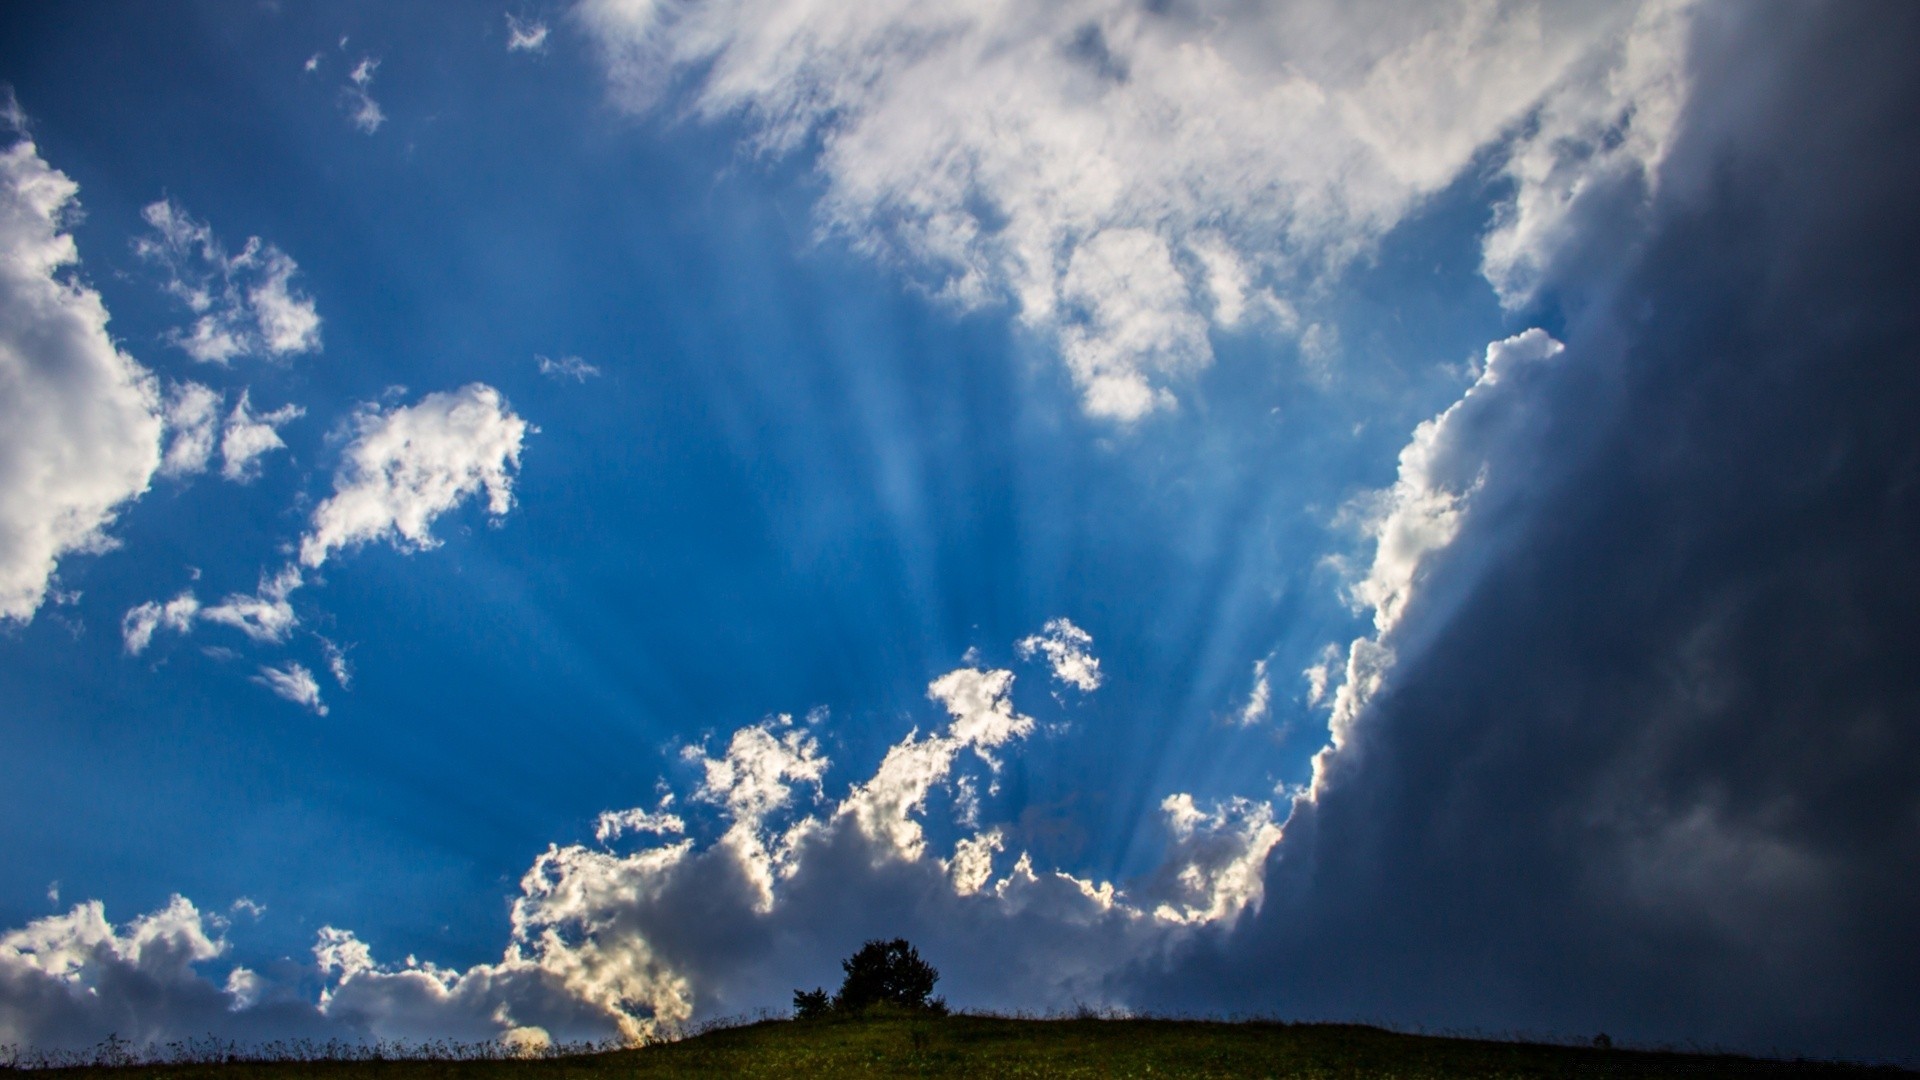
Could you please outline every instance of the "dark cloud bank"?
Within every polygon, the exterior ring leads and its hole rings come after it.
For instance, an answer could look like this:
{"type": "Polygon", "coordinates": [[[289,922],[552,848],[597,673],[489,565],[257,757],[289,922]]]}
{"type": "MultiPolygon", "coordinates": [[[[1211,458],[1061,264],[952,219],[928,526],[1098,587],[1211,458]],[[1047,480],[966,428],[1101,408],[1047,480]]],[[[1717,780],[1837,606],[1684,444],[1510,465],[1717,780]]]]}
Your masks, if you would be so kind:
{"type": "Polygon", "coordinates": [[[1571,1033],[1855,1056],[1920,1057],[1920,907],[1920,506],[1920,210],[1914,198],[1920,9],[1898,4],[1734,5],[1701,18],[1693,56],[1695,93],[1639,243],[1622,255],[1622,214],[1644,191],[1589,192],[1591,236],[1561,257],[1566,354],[1541,381],[1523,436],[1488,448],[1487,486],[1457,541],[1441,555],[1397,631],[1399,660],[1321,801],[1299,808],[1269,870],[1269,893],[1259,917],[1151,981],[1153,1006],[1249,1009],[1449,1027],[1571,1033]]]}

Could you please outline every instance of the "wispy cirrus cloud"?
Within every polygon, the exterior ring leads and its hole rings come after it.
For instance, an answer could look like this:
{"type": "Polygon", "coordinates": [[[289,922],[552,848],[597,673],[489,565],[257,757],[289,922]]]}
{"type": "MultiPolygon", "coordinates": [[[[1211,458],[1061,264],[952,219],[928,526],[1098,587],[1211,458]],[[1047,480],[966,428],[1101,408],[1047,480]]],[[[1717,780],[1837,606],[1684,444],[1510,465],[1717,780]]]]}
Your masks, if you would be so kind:
{"type": "Polygon", "coordinates": [[[570,378],[579,382],[601,375],[600,369],[577,356],[568,355],[556,359],[537,354],[535,358],[537,369],[540,374],[557,380],[570,378]]]}

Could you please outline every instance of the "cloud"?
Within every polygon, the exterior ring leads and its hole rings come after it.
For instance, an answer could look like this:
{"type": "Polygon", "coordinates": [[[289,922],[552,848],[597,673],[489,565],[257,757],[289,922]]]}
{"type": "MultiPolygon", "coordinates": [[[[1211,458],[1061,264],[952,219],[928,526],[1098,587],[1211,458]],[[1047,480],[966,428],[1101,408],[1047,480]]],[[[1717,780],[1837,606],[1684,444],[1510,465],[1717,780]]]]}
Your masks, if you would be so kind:
{"type": "Polygon", "coordinates": [[[557,380],[567,378],[582,382],[591,377],[596,377],[601,374],[600,369],[576,356],[563,356],[557,360],[538,354],[535,358],[539,373],[557,380]]]}
{"type": "MultiPolygon", "coordinates": [[[[552,845],[529,866],[512,907],[510,939],[499,960],[456,970],[422,962],[382,963],[371,945],[346,928],[322,927],[307,977],[321,985],[318,999],[298,997],[298,984],[238,967],[222,983],[187,972],[175,993],[227,1009],[238,1024],[276,1000],[287,1011],[276,1023],[323,1022],[365,1037],[474,1039],[642,1038],[674,1031],[696,1017],[785,1004],[794,985],[809,984],[853,942],[882,933],[905,934],[941,965],[950,994],[980,1005],[1123,1004],[1127,971],[1156,963],[1175,943],[1226,931],[1262,903],[1262,866],[1279,835],[1271,806],[1237,799],[1208,807],[1177,793],[1162,804],[1164,855],[1156,869],[1126,887],[1038,868],[1028,851],[1004,861],[1017,833],[1000,825],[956,834],[949,858],[937,853],[933,833],[955,835],[951,822],[940,821],[933,795],[955,792],[964,769],[995,771],[1035,726],[1012,702],[1013,673],[964,666],[930,681],[927,694],[946,714],[931,732],[908,731],[868,777],[827,798],[828,761],[812,728],[777,715],[730,733],[717,756],[695,746],[684,755],[697,774],[688,812],[682,814],[670,792],[654,808],[608,811],[596,822],[595,845],[552,845]],[[719,820],[694,818],[699,807],[719,820]]],[[[12,1029],[19,1042],[43,1044],[44,1030],[24,1019],[12,1029]]],[[[0,1016],[10,1016],[8,990],[0,983],[0,1016]]],[[[201,962],[225,950],[217,940],[201,962]]]]}
{"type": "MultiPolygon", "coordinates": [[[[64,556],[110,550],[116,543],[107,531],[123,506],[143,494],[161,463],[162,406],[156,382],[147,370],[115,346],[106,329],[108,314],[98,293],[70,273],[79,260],[72,236],[62,230],[78,190],[73,181],[41,159],[32,140],[19,136],[0,152],[0,621],[28,622],[40,608],[64,556]]],[[[7,97],[8,134],[18,133],[24,123],[10,93],[7,97]]]]}
{"type": "Polygon", "coordinates": [[[485,490],[488,512],[498,519],[512,506],[512,484],[528,424],[510,410],[499,390],[476,382],[456,391],[427,394],[416,405],[383,410],[375,405],[364,406],[354,418],[354,432],[334,481],[334,494],[316,508],[300,545],[300,563],[317,569],[333,552],[384,539],[402,550],[425,550],[439,545],[429,530],[435,518],[485,490]]]}
{"type": "Polygon", "coordinates": [[[1099,659],[1091,653],[1092,636],[1065,618],[1055,618],[1044,624],[1041,633],[1027,637],[1016,643],[1017,652],[1024,659],[1031,659],[1037,655],[1045,655],[1055,679],[1089,694],[1102,684],[1099,659]]]}
{"type": "Polygon", "coordinates": [[[326,716],[329,710],[320,697],[319,686],[311,671],[298,662],[289,662],[283,667],[261,666],[252,681],[267,688],[279,697],[308,709],[320,716],[326,716]]]}
{"type": "Polygon", "coordinates": [[[1269,717],[1271,688],[1267,668],[1268,661],[1263,658],[1255,662],[1253,669],[1253,683],[1247,702],[1241,709],[1237,717],[1239,724],[1246,728],[1263,722],[1269,717]]]}
{"type": "Polygon", "coordinates": [[[343,88],[343,98],[349,111],[351,121],[358,130],[369,135],[376,133],[386,120],[386,115],[377,101],[371,96],[370,89],[381,60],[368,56],[364,56],[348,75],[348,85],[343,88]]]}
{"type": "Polygon", "coordinates": [[[278,427],[305,415],[305,408],[290,404],[268,413],[258,414],[252,412],[248,392],[243,390],[239,399],[229,416],[221,438],[222,476],[231,481],[245,483],[257,478],[260,472],[260,460],[264,455],[287,446],[278,433],[278,427]]]}
{"type": "Polygon", "coordinates": [[[508,12],[505,16],[508,30],[507,49],[511,52],[545,52],[550,30],[549,26],[543,22],[532,19],[522,19],[508,12]]]}
{"type": "Polygon", "coordinates": [[[167,445],[159,472],[168,477],[183,477],[207,470],[214,449],[219,426],[219,414],[222,398],[218,392],[198,383],[184,382],[170,388],[165,405],[164,417],[167,433],[167,445]]]}
{"type": "Polygon", "coordinates": [[[1909,185],[1920,147],[1905,121],[1920,97],[1910,52],[1920,40],[1920,17],[1902,7],[1717,8],[1697,16],[1684,63],[1688,93],[1653,183],[1577,195],[1536,287],[1559,323],[1564,352],[1507,354],[1401,465],[1413,498],[1389,500],[1416,538],[1374,578],[1383,628],[1350,651],[1348,687],[1361,685],[1346,742],[1312,797],[1298,800],[1267,871],[1265,904],[1218,948],[1183,951],[1141,1003],[1158,1007],[1268,1009],[1299,1017],[1371,1016],[1400,1025],[1571,1034],[1606,1030],[1619,1042],[1692,1042],[1787,1054],[1913,1061],[1920,982],[1905,959],[1920,942],[1920,917],[1898,898],[1920,868],[1913,826],[1920,684],[1904,659],[1920,630],[1920,522],[1911,434],[1920,415],[1920,319],[1913,307],[1920,219],[1909,185]]]}
{"type": "Polygon", "coordinates": [[[130,609],[122,619],[123,646],[130,655],[139,655],[147,649],[156,630],[163,627],[183,634],[189,632],[200,611],[200,604],[190,591],[181,594],[165,604],[149,601],[130,609]]]}
{"type": "Polygon", "coordinates": [[[226,365],[239,358],[260,357],[280,359],[321,350],[321,321],[312,299],[295,289],[291,281],[299,269],[293,258],[257,237],[249,237],[239,254],[229,256],[206,222],[195,219],[169,198],[148,205],[142,213],[151,231],[134,239],[134,250],[142,258],[161,267],[169,275],[164,288],[197,317],[189,329],[171,333],[170,340],[197,361],[226,365]]]}
{"type": "Polygon", "coordinates": [[[197,618],[238,629],[256,644],[277,644],[285,641],[299,622],[288,597],[305,583],[299,567],[288,565],[272,576],[263,573],[257,591],[252,594],[230,594],[218,604],[200,609],[197,618]]]}
{"type": "Polygon", "coordinates": [[[319,638],[329,671],[337,685],[344,690],[350,689],[352,681],[352,667],[346,655],[346,650],[334,642],[324,637],[319,638]]]}
{"type": "Polygon", "coordinates": [[[1517,184],[1514,207],[1500,222],[1488,267],[1500,279],[1552,238],[1536,210],[1584,169],[1654,161],[1684,88],[1672,75],[1684,19],[1640,14],[1638,5],[1440,4],[1392,7],[1311,2],[1210,8],[1088,0],[1024,7],[982,3],[845,5],[738,0],[696,6],[587,0],[574,13],[597,47],[615,100],[645,110],[682,87],[697,115],[744,117],[765,154],[810,153],[826,187],[817,209],[824,230],[921,280],[929,290],[963,307],[1002,303],[1058,350],[1089,414],[1126,423],[1175,404],[1178,383],[1213,362],[1211,334],[1257,322],[1302,340],[1315,366],[1332,355],[1330,329],[1300,315],[1353,259],[1493,149],[1540,117],[1507,161],[1517,184]],[[1597,152],[1543,174],[1534,159],[1564,153],[1555,139],[1628,116],[1630,150],[1597,152]]]}
{"type": "Polygon", "coordinates": [[[190,901],[176,895],[166,907],[116,927],[109,923],[98,900],[78,905],[65,914],[40,919],[0,937],[0,1044],[48,1049],[89,1046],[110,1031],[137,1045],[178,1037],[183,1033],[232,1030],[226,1016],[237,999],[204,978],[196,969],[223,956],[227,949],[222,919],[202,914],[190,901]]]}

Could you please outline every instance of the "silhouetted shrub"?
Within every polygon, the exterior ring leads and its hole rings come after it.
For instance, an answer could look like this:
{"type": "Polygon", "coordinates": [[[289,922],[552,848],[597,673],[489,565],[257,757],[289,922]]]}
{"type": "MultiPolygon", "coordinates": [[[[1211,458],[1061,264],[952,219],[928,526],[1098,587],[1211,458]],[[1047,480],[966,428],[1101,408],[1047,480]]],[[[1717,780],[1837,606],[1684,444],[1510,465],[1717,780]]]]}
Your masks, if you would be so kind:
{"type": "Polygon", "coordinates": [[[824,988],[817,988],[811,991],[794,990],[794,1006],[796,1019],[807,1020],[824,1016],[830,1011],[832,1003],[824,988]]]}
{"type": "Polygon", "coordinates": [[[809,1019],[833,1013],[855,1014],[880,1006],[945,1015],[948,1009],[943,999],[930,996],[940,973],[920,957],[915,948],[902,938],[888,941],[871,940],[842,964],[846,976],[838,993],[828,1000],[823,989],[794,992],[796,1018],[809,1019]]]}

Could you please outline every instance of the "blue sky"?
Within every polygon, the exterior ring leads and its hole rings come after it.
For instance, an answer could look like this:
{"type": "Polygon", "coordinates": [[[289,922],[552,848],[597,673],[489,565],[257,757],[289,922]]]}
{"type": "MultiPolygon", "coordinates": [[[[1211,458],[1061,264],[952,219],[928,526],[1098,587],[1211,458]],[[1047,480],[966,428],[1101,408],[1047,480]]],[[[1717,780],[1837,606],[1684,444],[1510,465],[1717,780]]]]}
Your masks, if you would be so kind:
{"type": "MultiPolygon", "coordinates": [[[[1211,963],[1311,971],[1283,942],[1347,909],[1403,926],[1381,883],[1301,886],[1284,874],[1338,844],[1371,851],[1405,804],[1500,805],[1503,820],[1616,820],[1635,739],[1572,811],[1487,788],[1423,794],[1411,760],[1468,783],[1494,746],[1566,761],[1554,716],[1656,715],[1712,636],[1698,624],[1643,662],[1585,649],[1549,656],[1566,595],[1635,596],[1658,557],[1586,583],[1564,524],[1659,501],[1593,502],[1616,476],[1692,477],[1684,448],[1637,464],[1609,450],[1692,429],[1654,421],[1636,380],[1653,311],[1731,303],[1673,253],[1725,162],[1777,152],[1776,129],[1726,73],[1807,39],[1712,6],[1147,8],[1087,2],[1044,13],[733,2],[686,8],[591,1],[575,6],[30,5],[8,11],[0,75],[11,87],[4,631],[0,631],[0,896],[1,1042],[54,1045],[122,1032],[596,1038],[783,1002],[867,936],[913,936],[961,1005],[1234,1008],[1199,988],[1211,963]],[[1398,713],[1454,709],[1464,641],[1517,647],[1520,667],[1653,696],[1582,691],[1416,753],[1398,713]],[[117,963],[154,981],[152,1000],[86,1001],[117,963]],[[1032,944],[1018,971],[966,956],[977,940],[1032,944]],[[1565,567],[1527,586],[1501,584],[1539,564],[1565,567]],[[1502,595],[1534,619],[1483,614],[1502,595]]],[[[1728,806],[1724,776],[1571,854],[1544,844],[1537,865],[1594,868],[1627,857],[1639,904],[1717,907],[1692,842],[1833,873],[1819,889],[1780,869],[1778,919],[1811,889],[1854,912],[1825,844],[1728,806]]],[[[1291,978],[1219,977],[1258,1009],[1739,1041],[1775,1022],[1776,1004],[1543,1003],[1516,989],[1463,1003],[1413,989],[1316,991],[1291,978]]],[[[1901,533],[1899,515],[1725,584],[1728,596],[1901,533]]],[[[1870,1020],[1795,1035],[1817,1051],[1910,1051],[1870,1020]]],[[[1598,981],[1627,989],[1659,975],[1638,967],[1598,981]]],[[[1697,535],[1657,515],[1639,537],[1697,535]]]]}

